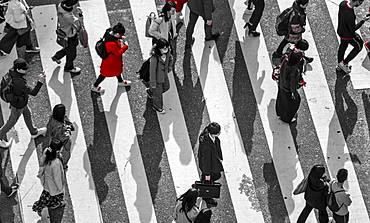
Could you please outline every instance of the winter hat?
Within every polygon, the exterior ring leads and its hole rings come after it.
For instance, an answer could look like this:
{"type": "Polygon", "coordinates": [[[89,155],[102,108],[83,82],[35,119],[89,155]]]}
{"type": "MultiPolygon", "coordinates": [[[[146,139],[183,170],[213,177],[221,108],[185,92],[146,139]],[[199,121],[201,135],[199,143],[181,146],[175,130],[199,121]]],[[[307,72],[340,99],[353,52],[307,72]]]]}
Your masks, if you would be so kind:
{"type": "Polygon", "coordinates": [[[19,58],[15,60],[14,59],[13,66],[14,70],[22,69],[23,70],[27,70],[28,68],[28,64],[23,58],[19,58]]]}
{"type": "Polygon", "coordinates": [[[123,25],[121,24],[123,23],[118,23],[112,28],[114,29],[112,29],[114,33],[118,33],[122,35],[126,34],[125,33],[125,29],[123,25]]]}

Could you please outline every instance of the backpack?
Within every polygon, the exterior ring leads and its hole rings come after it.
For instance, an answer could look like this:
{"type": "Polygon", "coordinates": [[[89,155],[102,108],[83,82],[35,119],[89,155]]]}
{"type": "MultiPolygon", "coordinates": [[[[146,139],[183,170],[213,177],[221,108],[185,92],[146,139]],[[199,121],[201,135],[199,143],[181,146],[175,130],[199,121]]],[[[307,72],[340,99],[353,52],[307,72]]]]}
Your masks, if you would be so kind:
{"type": "Polygon", "coordinates": [[[105,33],[102,39],[101,37],[97,42],[95,46],[96,53],[100,56],[100,58],[104,60],[105,59],[109,56],[109,54],[106,50],[106,46],[105,45],[106,41],[106,37],[109,33],[111,30],[111,28],[108,28],[105,33]]]}
{"type": "Polygon", "coordinates": [[[150,57],[144,61],[140,68],[136,73],[138,74],[138,78],[142,80],[144,82],[149,82],[150,78],[150,61],[151,57],[150,57]]]}
{"type": "Polygon", "coordinates": [[[340,210],[339,209],[344,205],[342,204],[339,206],[336,200],[335,194],[339,192],[343,192],[346,190],[341,190],[334,192],[333,193],[332,186],[332,185],[334,181],[330,184],[330,192],[327,199],[327,203],[329,208],[332,212],[336,212],[340,210]]]}
{"type": "Polygon", "coordinates": [[[285,9],[281,14],[277,16],[275,24],[275,28],[278,35],[280,36],[284,36],[288,34],[288,29],[289,23],[292,17],[293,9],[294,11],[293,7],[292,7],[285,9]]]}
{"type": "Polygon", "coordinates": [[[12,78],[9,73],[7,73],[2,77],[0,85],[0,95],[1,99],[7,103],[11,102],[13,98],[13,85],[12,78]]]}
{"type": "Polygon", "coordinates": [[[152,38],[153,36],[152,37],[149,33],[149,29],[152,23],[157,17],[155,13],[153,12],[152,12],[147,16],[147,20],[145,26],[145,36],[148,37],[152,38]]]}

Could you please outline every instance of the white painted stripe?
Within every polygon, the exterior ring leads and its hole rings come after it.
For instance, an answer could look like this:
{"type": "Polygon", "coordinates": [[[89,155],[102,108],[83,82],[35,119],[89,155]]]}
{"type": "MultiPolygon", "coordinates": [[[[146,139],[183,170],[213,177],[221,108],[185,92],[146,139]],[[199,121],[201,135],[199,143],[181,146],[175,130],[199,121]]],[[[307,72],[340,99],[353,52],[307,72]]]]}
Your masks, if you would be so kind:
{"type": "MultiPolygon", "coordinates": [[[[20,184],[20,187],[17,195],[19,200],[22,222],[36,222],[39,218],[37,214],[32,211],[32,206],[35,201],[37,201],[43,189],[38,178],[36,177],[39,168],[37,155],[34,140],[31,139],[27,126],[25,124],[23,117],[20,117],[15,126],[7,133],[8,139],[13,138],[13,144],[9,150],[12,163],[12,168],[17,179],[20,184]]],[[[0,73],[1,77],[6,74],[13,65],[13,61],[17,58],[16,48],[14,47],[9,55],[0,59],[0,73]]],[[[9,104],[6,103],[0,99],[4,121],[4,125],[7,120],[10,114],[9,104]]],[[[33,83],[28,83],[32,86],[33,83]]]]}
{"type": "MultiPolygon", "coordinates": [[[[329,169],[329,173],[334,178],[339,168],[346,168],[348,171],[348,186],[353,202],[349,209],[351,213],[350,222],[369,222],[369,217],[367,211],[361,192],[356,174],[349,153],[335,109],[320,59],[308,22],[306,26],[306,31],[303,36],[310,44],[310,47],[305,55],[315,58],[311,65],[313,71],[306,71],[307,75],[304,77],[307,82],[307,87],[304,89],[310,111],[316,130],[325,160],[329,169]]],[[[283,9],[291,6],[290,3],[282,0],[278,0],[280,8],[283,9]]]]}
{"type": "MultiPolygon", "coordinates": [[[[230,8],[234,9],[234,21],[236,29],[241,46],[243,54],[258,106],[259,113],[264,127],[265,133],[275,168],[277,176],[284,200],[289,216],[291,222],[296,222],[305,205],[303,194],[297,196],[292,194],[293,190],[301,181],[304,178],[303,173],[296,150],[289,125],[283,122],[277,118],[275,110],[275,102],[278,88],[276,82],[271,79],[272,68],[263,34],[258,25],[258,30],[261,34],[260,38],[249,37],[243,27],[245,23],[243,16],[246,8],[241,0],[233,3],[229,0],[230,8]]],[[[307,222],[315,222],[314,212],[311,213],[307,222]]]]}
{"type": "MultiPolygon", "coordinates": [[[[158,114],[159,123],[164,141],[170,167],[177,195],[178,196],[183,193],[199,178],[189,137],[182,110],[177,91],[177,88],[172,73],[169,74],[170,87],[169,91],[164,94],[163,98],[166,115],[158,114]]],[[[154,0],[131,0],[130,2],[140,45],[143,53],[143,57],[146,59],[151,47],[151,39],[145,37],[145,25],[147,17],[151,12],[156,12],[156,6],[154,0]]]]}
{"type": "Polygon", "coordinates": [[[69,190],[76,222],[102,222],[98,199],[95,190],[95,185],[92,176],[89,158],[83,130],[74,90],[71,79],[70,74],[63,72],[64,63],[61,64],[61,70],[51,61],[51,56],[61,48],[55,42],[56,36],[55,32],[57,19],[56,9],[55,5],[36,6],[32,12],[36,27],[36,34],[41,50],[40,55],[43,68],[46,74],[47,89],[52,107],[59,103],[63,103],[66,107],[70,120],[78,126],[73,134],[76,143],[72,146],[71,158],[68,165],[69,167],[68,171],[66,172],[69,190]]]}
{"type": "MultiPolygon", "coordinates": [[[[121,87],[117,87],[117,78],[106,78],[101,85],[106,90],[104,95],[102,96],[104,107],[109,110],[105,112],[115,156],[117,166],[124,195],[125,202],[130,222],[140,222],[155,223],[157,222],[151,196],[139,146],[137,141],[136,132],[128,98],[125,88],[121,87]]],[[[80,2],[84,15],[84,23],[89,35],[89,47],[94,66],[96,77],[100,72],[100,68],[101,58],[95,53],[95,44],[103,35],[105,31],[110,25],[108,16],[104,0],[90,0],[80,2]]]]}
{"type": "MultiPolygon", "coordinates": [[[[214,41],[204,42],[204,26],[203,22],[200,18],[194,30],[195,43],[192,49],[196,66],[203,90],[203,94],[206,101],[207,109],[211,120],[219,123],[222,127],[220,138],[224,161],[223,164],[225,170],[225,174],[235,213],[238,222],[247,222],[251,219],[256,222],[264,222],[262,212],[255,208],[252,203],[259,199],[255,197],[247,196],[241,193],[239,188],[244,174],[251,180],[253,180],[248,160],[242,140],[230,97],[217,49],[214,41]]],[[[189,17],[187,12],[185,17],[187,25],[189,17]]],[[[249,186],[251,190],[256,191],[253,184],[249,186]]],[[[255,192],[250,193],[255,195],[255,192]]]]}
{"type": "MultiPolygon", "coordinates": [[[[352,84],[354,89],[365,89],[370,88],[370,66],[369,61],[367,57],[367,51],[363,48],[359,54],[348,64],[352,66],[350,75],[352,84]]],[[[341,0],[325,0],[331,19],[335,32],[336,32],[338,25],[338,17],[339,5],[341,2],[341,0]]],[[[349,53],[353,46],[350,46],[347,50],[346,55],[349,53]]],[[[361,27],[363,28],[367,25],[366,23],[361,27]]],[[[357,33],[361,36],[359,29],[357,33]]],[[[341,40],[337,34],[338,41],[341,40]]],[[[363,38],[365,40],[367,39],[363,38]]]]}

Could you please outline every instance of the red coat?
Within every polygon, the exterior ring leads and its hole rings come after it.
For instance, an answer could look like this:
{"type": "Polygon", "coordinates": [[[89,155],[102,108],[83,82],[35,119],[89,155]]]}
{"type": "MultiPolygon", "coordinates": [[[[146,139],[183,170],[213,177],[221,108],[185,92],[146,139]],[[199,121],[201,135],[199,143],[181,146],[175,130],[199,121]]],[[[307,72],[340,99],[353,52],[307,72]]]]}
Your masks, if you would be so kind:
{"type": "Polygon", "coordinates": [[[105,77],[112,77],[117,76],[122,74],[123,70],[123,63],[122,56],[128,48],[127,44],[122,47],[121,47],[120,43],[117,39],[117,41],[109,41],[105,43],[106,49],[109,55],[106,59],[103,59],[100,68],[100,74],[104,76],[105,77]]]}
{"type": "Polygon", "coordinates": [[[176,12],[181,12],[185,3],[189,1],[187,0],[167,0],[167,2],[175,2],[176,4],[176,12]]]}

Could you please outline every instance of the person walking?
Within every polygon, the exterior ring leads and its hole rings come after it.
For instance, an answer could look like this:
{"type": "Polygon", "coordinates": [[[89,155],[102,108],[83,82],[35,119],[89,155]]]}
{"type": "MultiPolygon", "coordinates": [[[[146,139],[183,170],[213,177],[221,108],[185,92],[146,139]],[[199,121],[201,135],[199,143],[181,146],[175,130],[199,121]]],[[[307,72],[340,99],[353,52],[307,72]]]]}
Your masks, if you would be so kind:
{"type": "Polygon", "coordinates": [[[307,189],[306,189],[304,197],[306,201],[306,205],[302,211],[296,223],[304,223],[308,217],[313,208],[318,209],[319,213],[319,223],[328,223],[329,220],[327,210],[326,212],[328,191],[329,191],[328,180],[325,174],[325,167],[322,165],[314,165],[310,171],[308,178],[307,189]]]}
{"type": "MultiPolygon", "coordinates": [[[[201,181],[206,182],[204,181],[215,182],[221,178],[221,174],[224,170],[222,165],[223,157],[219,138],[218,137],[221,132],[221,128],[219,124],[215,122],[211,122],[203,131],[199,137],[199,146],[198,155],[199,167],[202,173],[201,177],[201,181]]],[[[213,199],[208,198],[203,200],[205,200],[207,204],[216,206],[218,202],[213,199]]]]}
{"type": "Polygon", "coordinates": [[[67,40],[67,46],[58,51],[54,55],[51,59],[58,64],[60,64],[63,57],[66,57],[66,62],[64,68],[64,72],[78,73],[82,70],[78,67],[74,66],[74,61],[77,55],[78,37],[78,32],[80,31],[82,22],[83,16],[82,12],[80,8],[76,7],[78,0],[63,0],[58,6],[57,11],[58,23],[57,28],[66,34],[67,40]]]}
{"type": "Polygon", "coordinates": [[[340,208],[337,212],[333,212],[333,217],[336,223],[348,223],[349,221],[349,214],[348,207],[351,205],[352,201],[349,194],[344,187],[344,182],[347,180],[348,176],[348,171],[343,168],[338,170],[336,177],[337,179],[332,181],[330,184],[330,190],[335,193],[335,195],[336,201],[340,208]]]}
{"type": "Polygon", "coordinates": [[[66,115],[66,107],[62,104],[58,104],[53,107],[52,115],[51,115],[47,124],[47,128],[46,137],[50,137],[50,141],[57,140],[63,145],[59,154],[60,154],[64,169],[68,169],[68,165],[67,165],[71,155],[71,149],[72,141],[71,137],[72,135],[72,131],[74,131],[74,127],[72,123],[71,123],[66,115]]]}
{"type": "Polygon", "coordinates": [[[40,128],[35,128],[32,121],[31,114],[28,104],[29,95],[36,96],[43,84],[42,82],[45,78],[45,74],[43,73],[39,75],[39,79],[35,87],[32,89],[27,85],[27,81],[24,77],[28,69],[28,65],[26,61],[21,58],[17,58],[13,63],[13,67],[9,71],[10,76],[12,80],[12,98],[10,102],[10,115],[7,121],[0,129],[0,146],[5,148],[10,146],[10,143],[6,141],[6,134],[16,123],[22,114],[26,124],[26,125],[31,134],[31,138],[36,138],[41,135],[45,135],[46,131],[46,127],[40,128]]]}
{"type": "Polygon", "coordinates": [[[196,23],[200,15],[204,20],[205,40],[206,41],[216,40],[220,35],[219,33],[212,34],[213,21],[212,14],[215,9],[213,2],[213,0],[189,0],[187,4],[190,10],[190,16],[188,24],[186,31],[186,37],[185,48],[191,48],[195,40],[192,36],[193,34],[196,23]]]}
{"type": "MultiPolygon", "coordinates": [[[[282,53],[283,51],[285,46],[289,43],[295,44],[296,43],[302,39],[302,35],[305,31],[306,19],[306,9],[308,5],[309,0],[295,0],[292,6],[293,11],[291,12],[288,25],[288,33],[284,38],[279,45],[277,49],[272,55],[273,59],[277,59],[282,57],[282,53]]],[[[306,62],[310,64],[313,60],[313,58],[305,56],[306,62]]]]}
{"type": "Polygon", "coordinates": [[[200,199],[198,199],[198,197],[199,193],[197,189],[193,188],[191,188],[179,197],[176,201],[177,201],[174,212],[173,217],[176,223],[185,223],[194,222],[194,221],[199,213],[199,209],[200,199]]]}
{"type": "Polygon", "coordinates": [[[169,42],[162,38],[160,38],[153,47],[151,54],[150,61],[149,76],[150,74],[149,83],[149,89],[147,89],[148,98],[152,99],[152,108],[156,111],[161,114],[165,114],[165,110],[163,108],[163,95],[170,87],[169,79],[168,78],[168,74],[171,70],[172,62],[172,57],[169,51],[169,42]]]}
{"type": "Polygon", "coordinates": [[[176,10],[176,3],[171,1],[167,1],[164,5],[158,18],[157,18],[152,22],[150,27],[149,29],[149,33],[153,38],[153,44],[155,44],[158,40],[162,38],[168,41],[169,42],[173,41],[177,36],[178,34],[176,31],[176,20],[171,19],[171,17],[175,14],[176,10]]]}
{"type": "Polygon", "coordinates": [[[174,16],[176,18],[174,18],[176,22],[177,34],[178,32],[178,31],[181,27],[183,24],[183,17],[182,12],[183,6],[189,1],[187,0],[165,0],[168,2],[174,2],[176,5],[176,12],[174,16]]]}
{"type": "Polygon", "coordinates": [[[65,174],[63,168],[62,162],[57,157],[57,151],[61,150],[62,144],[60,143],[55,143],[55,141],[52,141],[49,148],[46,148],[43,152],[40,162],[41,164],[38,176],[40,179],[43,189],[42,193],[38,201],[33,204],[32,209],[34,211],[41,217],[41,213],[44,207],[48,207],[54,209],[65,206],[67,204],[64,200],[64,192],[66,183],[65,174]]]}
{"type": "Polygon", "coordinates": [[[355,32],[366,22],[364,21],[369,21],[370,15],[363,18],[360,22],[356,23],[356,16],[354,10],[355,7],[359,7],[363,2],[363,0],[349,0],[347,1],[342,1],[339,6],[338,21],[338,25],[337,32],[340,38],[340,44],[338,50],[338,64],[337,68],[343,71],[347,74],[351,72],[350,66],[348,65],[350,61],[354,59],[363,48],[363,41],[360,35],[355,32]],[[344,58],[345,52],[347,49],[349,44],[353,46],[353,48],[347,56],[348,57],[344,58]]]}
{"type": "Polygon", "coordinates": [[[19,0],[10,0],[8,3],[7,10],[5,16],[5,23],[6,21],[5,30],[5,34],[0,41],[0,56],[5,56],[10,53],[16,43],[17,48],[21,47],[26,46],[26,53],[37,53],[40,51],[38,47],[33,47],[31,40],[30,33],[34,26],[33,21],[29,14],[31,10],[19,0]]]}
{"type": "Polygon", "coordinates": [[[3,154],[0,151],[0,190],[5,193],[8,198],[12,197],[17,191],[19,187],[19,184],[17,183],[15,183],[10,186],[6,183],[4,182],[3,177],[6,177],[2,175],[4,174],[3,173],[2,162],[3,159],[1,155],[3,154]]]}
{"type": "Polygon", "coordinates": [[[247,28],[248,26],[248,34],[254,37],[256,37],[260,36],[260,33],[256,31],[256,29],[261,19],[265,5],[265,4],[264,0],[252,0],[248,2],[248,8],[249,10],[251,8],[251,4],[252,2],[255,7],[251,16],[249,20],[245,25],[244,28],[247,28]]]}
{"type": "Polygon", "coordinates": [[[106,52],[108,53],[108,57],[102,60],[100,68],[100,74],[93,85],[91,90],[98,93],[104,94],[105,90],[99,86],[106,77],[116,77],[118,81],[118,86],[130,86],[131,81],[122,79],[123,67],[124,65],[122,56],[128,48],[128,43],[125,36],[124,37],[125,32],[125,28],[121,23],[117,23],[113,28],[107,30],[105,36],[104,34],[106,52]]]}

